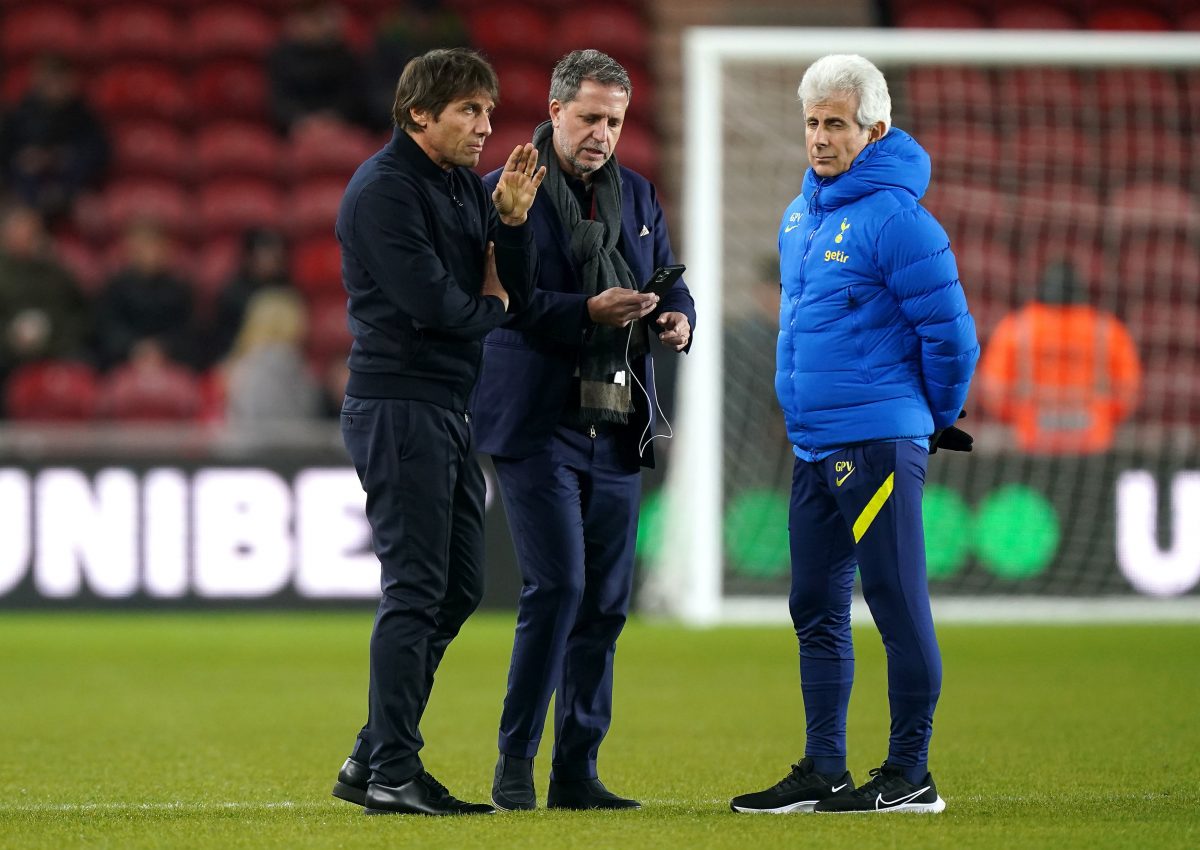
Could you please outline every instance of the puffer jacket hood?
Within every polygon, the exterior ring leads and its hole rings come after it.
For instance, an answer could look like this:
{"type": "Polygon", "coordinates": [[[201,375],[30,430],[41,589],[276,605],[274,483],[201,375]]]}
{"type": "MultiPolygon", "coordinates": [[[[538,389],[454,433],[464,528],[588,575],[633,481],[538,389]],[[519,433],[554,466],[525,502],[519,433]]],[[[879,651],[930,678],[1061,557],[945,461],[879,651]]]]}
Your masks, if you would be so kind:
{"type": "Polygon", "coordinates": [[[832,178],[819,178],[810,167],[804,177],[802,196],[809,202],[820,187],[819,208],[834,209],[872,193],[888,189],[899,189],[908,192],[917,200],[923,197],[930,183],[931,165],[929,154],[904,130],[893,128],[881,139],[865,147],[845,173],[832,178]]]}
{"type": "Polygon", "coordinates": [[[812,460],[840,447],[870,442],[922,438],[953,423],[964,402],[979,351],[974,323],[969,313],[948,238],[941,226],[918,202],[930,182],[930,159],[909,134],[894,128],[885,137],[865,148],[846,172],[833,178],[819,178],[809,168],[800,194],[786,210],[778,233],[782,292],[775,386],[797,456],[812,460]]]}

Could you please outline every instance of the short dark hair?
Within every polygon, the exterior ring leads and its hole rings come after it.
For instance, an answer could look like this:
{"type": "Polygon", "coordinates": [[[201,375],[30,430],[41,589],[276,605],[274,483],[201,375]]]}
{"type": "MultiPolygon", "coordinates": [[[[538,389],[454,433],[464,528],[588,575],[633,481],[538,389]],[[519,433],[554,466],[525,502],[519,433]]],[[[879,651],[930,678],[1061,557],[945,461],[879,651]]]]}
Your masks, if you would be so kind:
{"type": "Polygon", "coordinates": [[[419,127],[411,118],[411,110],[428,110],[436,119],[451,101],[481,92],[486,93],[494,101],[498,100],[499,85],[496,73],[489,63],[478,53],[468,48],[434,49],[409,61],[406,65],[398,81],[393,109],[393,117],[397,126],[406,131],[419,131],[419,127]]]}
{"type": "Polygon", "coordinates": [[[560,59],[553,70],[548,100],[556,100],[565,104],[575,99],[584,80],[589,79],[606,86],[619,85],[623,87],[630,98],[632,97],[632,85],[628,74],[622,65],[608,55],[593,49],[573,51],[560,59]]]}

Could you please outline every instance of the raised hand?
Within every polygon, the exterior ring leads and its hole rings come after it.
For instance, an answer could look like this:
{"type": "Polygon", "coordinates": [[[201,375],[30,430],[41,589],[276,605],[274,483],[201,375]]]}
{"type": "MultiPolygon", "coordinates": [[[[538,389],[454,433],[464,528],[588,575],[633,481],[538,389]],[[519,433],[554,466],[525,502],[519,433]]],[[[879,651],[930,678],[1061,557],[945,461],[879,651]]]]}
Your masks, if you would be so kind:
{"type": "Polygon", "coordinates": [[[498,215],[504,224],[514,226],[523,224],[536,195],[537,190],[546,174],[546,167],[537,168],[538,152],[531,142],[515,147],[508,159],[492,196],[498,215]]]}

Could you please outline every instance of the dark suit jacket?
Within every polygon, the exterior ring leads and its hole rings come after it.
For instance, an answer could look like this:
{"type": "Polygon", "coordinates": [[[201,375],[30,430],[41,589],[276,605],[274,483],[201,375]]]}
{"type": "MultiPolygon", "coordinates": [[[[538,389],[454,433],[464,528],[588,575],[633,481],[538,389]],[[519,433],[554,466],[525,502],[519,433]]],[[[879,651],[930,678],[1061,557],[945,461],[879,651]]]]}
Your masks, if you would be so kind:
{"type": "MultiPolygon", "coordinates": [[[[578,273],[569,254],[569,236],[550,200],[548,191],[539,191],[530,212],[538,258],[538,275],[530,304],[484,338],[482,366],[473,404],[476,443],[479,451],[502,457],[525,458],[547,445],[559,421],[568,397],[586,332],[592,327],[578,273]]],[[[619,249],[637,281],[646,282],[657,267],[674,263],[666,222],[653,185],[641,175],[621,167],[623,206],[619,249]]],[[[668,292],[646,322],[652,322],[663,312],[677,311],[686,315],[694,330],[696,323],[694,302],[682,278],[668,292]]],[[[632,398],[637,409],[631,420],[639,434],[654,414],[635,384],[632,398]]],[[[631,363],[650,395],[654,397],[653,356],[649,353],[631,363]]],[[[494,188],[501,172],[495,170],[483,179],[489,189],[494,188]]],[[[643,466],[654,466],[651,446],[642,457],[643,466]]]]}

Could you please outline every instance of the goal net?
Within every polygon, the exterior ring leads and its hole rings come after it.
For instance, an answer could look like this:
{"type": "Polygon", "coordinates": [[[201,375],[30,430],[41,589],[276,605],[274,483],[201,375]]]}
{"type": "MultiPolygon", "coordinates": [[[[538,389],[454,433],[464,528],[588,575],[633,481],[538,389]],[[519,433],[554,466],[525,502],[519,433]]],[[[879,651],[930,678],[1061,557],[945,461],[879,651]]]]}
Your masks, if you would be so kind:
{"type": "Polygon", "coordinates": [[[689,32],[685,44],[685,258],[703,335],[682,365],[676,407],[680,417],[667,480],[664,554],[643,583],[641,604],[698,623],[758,616],[785,617],[789,572],[787,508],[793,458],[773,390],[779,287],[776,242],[781,212],[799,192],[807,162],[797,86],[806,66],[825,53],[860,53],[879,65],[890,83],[894,125],[912,133],[931,155],[934,175],[924,203],[948,231],[984,352],[963,423],[978,438],[974,454],[931,457],[924,501],[931,594],[938,600],[1148,600],[1174,596],[1200,602],[1200,146],[1200,36],[929,30],[777,30],[700,28],[689,32]]]}

